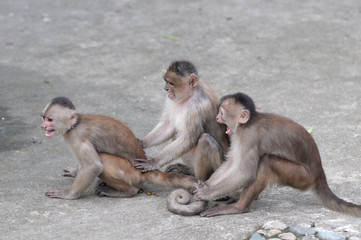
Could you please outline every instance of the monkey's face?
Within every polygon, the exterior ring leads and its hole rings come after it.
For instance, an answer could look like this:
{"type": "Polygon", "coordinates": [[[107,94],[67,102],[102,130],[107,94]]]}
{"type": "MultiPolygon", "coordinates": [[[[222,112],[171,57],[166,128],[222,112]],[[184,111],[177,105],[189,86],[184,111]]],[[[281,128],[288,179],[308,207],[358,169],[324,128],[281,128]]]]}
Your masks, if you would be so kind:
{"type": "Polygon", "coordinates": [[[54,117],[50,115],[42,115],[42,122],[41,127],[45,132],[45,136],[49,138],[55,136],[56,134],[55,126],[55,122],[56,122],[54,117]]]}
{"type": "Polygon", "coordinates": [[[74,122],[73,121],[74,117],[73,112],[75,113],[73,110],[56,105],[55,105],[48,107],[48,104],[47,106],[41,114],[42,120],[41,128],[45,131],[45,136],[48,138],[61,134],[63,134],[67,131],[72,127],[74,122]]]}
{"type": "Polygon", "coordinates": [[[174,100],[181,101],[190,95],[190,92],[191,88],[188,83],[187,79],[183,79],[175,74],[171,72],[167,72],[164,76],[165,85],[164,89],[167,91],[169,99],[174,100]]]}
{"type": "Polygon", "coordinates": [[[219,111],[216,117],[217,122],[223,124],[227,125],[227,129],[226,134],[231,135],[235,132],[239,124],[240,106],[229,99],[226,99],[220,104],[219,111]]]}

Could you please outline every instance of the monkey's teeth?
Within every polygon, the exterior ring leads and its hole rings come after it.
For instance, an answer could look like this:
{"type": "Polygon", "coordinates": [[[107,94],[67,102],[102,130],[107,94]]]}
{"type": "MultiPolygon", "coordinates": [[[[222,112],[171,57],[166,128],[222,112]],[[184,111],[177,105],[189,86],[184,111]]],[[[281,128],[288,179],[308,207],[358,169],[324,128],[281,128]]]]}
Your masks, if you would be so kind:
{"type": "Polygon", "coordinates": [[[231,129],[227,126],[226,134],[231,135],[233,134],[231,133],[233,133],[231,129]]]}
{"type": "Polygon", "coordinates": [[[45,137],[51,137],[55,134],[55,130],[53,129],[51,130],[47,130],[45,135],[47,136],[45,137]]]}

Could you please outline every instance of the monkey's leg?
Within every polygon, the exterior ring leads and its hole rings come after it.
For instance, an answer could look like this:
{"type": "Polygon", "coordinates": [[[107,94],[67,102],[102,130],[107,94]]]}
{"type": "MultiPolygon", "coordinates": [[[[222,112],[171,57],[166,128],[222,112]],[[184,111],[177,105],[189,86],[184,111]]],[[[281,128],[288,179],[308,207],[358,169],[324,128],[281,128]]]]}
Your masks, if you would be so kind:
{"type": "Polygon", "coordinates": [[[99,154],[103,164],[103,171],[98,177],[107,185],[100,185],[96,187],[96,192],[99,196],[118,197],[130,197],[138,193],[138,186],[141,179],[140,172],[136,170],[128,160],[115,156],[107,154],[99,154]]]}
{"type": "Polygon", "coordinates": [[[221,146],[218,143],[212,136],[205,132],[200,138],[197,145],[193,155],[192,164],[194,169],[195,177],[205,182],[212,174],[221,164],[223,160],[223,154],[221,146]]]}
{"type": "Polygon", "coordinates": [[[317,173],[311,171],[315,169],[310,169],[304,165],[294,162],[286,160],[280,158],[272,157],[272,162],[271,167],[273,172],[277,175],[278,179],[278,183],[283,185],[290,186],[297,189],[302,190],[306,190],[314,185],[317,173]]]}
{"type": "Polygon", "coordinates": [[[205,211],[200,214],[202,216],[208,217],[220,215],[242,213],[248,212],[251,206],[253,201],[262,191],[268,184],[276,184],[287,185],[301,190],[305,190],[312,186],[315,180],[315,175],[311,173],[305,166],[294,162],[273,156],[266,155],[260,160],[256,181],[253,183],[242,192],[238,202],[227,206],[219,206],[205,211]]]}
{"type": "Polygon", "coordinates": [[[239,200],[235,203],[228,205],[215,207],[207,210],[199,214],[204,217],[210,217],[220,215],[232,214],[243,213],[248,212],[253,202],[269,183],[278,182],[277,176],[272,170],[270,166],[272,163],[272,158],[278,159],[276,157],[272,157],[266,155],[266,156],[262,157],[259,166],[257,173],[257,177],[255,181],[249,186],[244,189],[241,194],[239,200]]]}
{"type": "Polygon", "coordinates": [[[131,186],[124,184],[118,183],[120,184],[113,184],[116,185],[116,189],[112,187],[108,186],[98,186],[96,189],[96,193],[97,195],[102,197],[105,196],[109,197],[120,198],[131,197],[137,194],[139,190],[137,187],[131,186]]]}

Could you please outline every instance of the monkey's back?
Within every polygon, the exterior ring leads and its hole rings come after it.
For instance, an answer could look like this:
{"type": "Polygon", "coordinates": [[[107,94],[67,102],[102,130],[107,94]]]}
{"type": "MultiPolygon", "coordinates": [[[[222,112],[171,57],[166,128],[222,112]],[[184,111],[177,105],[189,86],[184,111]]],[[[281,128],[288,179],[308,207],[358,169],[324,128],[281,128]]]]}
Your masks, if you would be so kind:
{"type": "Polygon", "coordinates": [[[266,154],[272,154],[286,159],[304,164],[308,166],[312,169],[317,169],[322,168],[320,156],[317,146],[314,140],[304,127],[290,119],[279,115],[268,113],[258,113],[253,120],[253,126],[257,126],[257,131],[259,135],[259,139],[264,143],[258,145],[262,148],[260,151],[266,154]]]}
{"type": "Polygon", "coordinates": [[[89,139],[98,153],[106,153],[118,156],[132,161],[137,158],[145,158],[145,153],[140,143],[131,130],[124,122],[107,116],[87,114],[79,114],[79,118],[75,128],[70,130],[67,134],[77,134],[82,139],[84,140],[89,139]]]}

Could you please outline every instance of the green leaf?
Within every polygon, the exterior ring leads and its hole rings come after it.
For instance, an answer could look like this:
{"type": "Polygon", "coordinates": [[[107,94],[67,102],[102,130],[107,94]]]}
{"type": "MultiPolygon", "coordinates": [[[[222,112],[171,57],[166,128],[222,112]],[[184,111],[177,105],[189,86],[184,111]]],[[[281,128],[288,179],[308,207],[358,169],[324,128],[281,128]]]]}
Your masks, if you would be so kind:
{"type": "Polygon", "coordinates": [[[164,37],[171,40],[179,40],[179,37],[167,35],[165,36],[164,37]]]}
{"type": "Polygon", "coordinates": [[[311,128],[307,130],[309,134],[310,132],[310,135],[314,127],[313,125],[311,128]]]}

